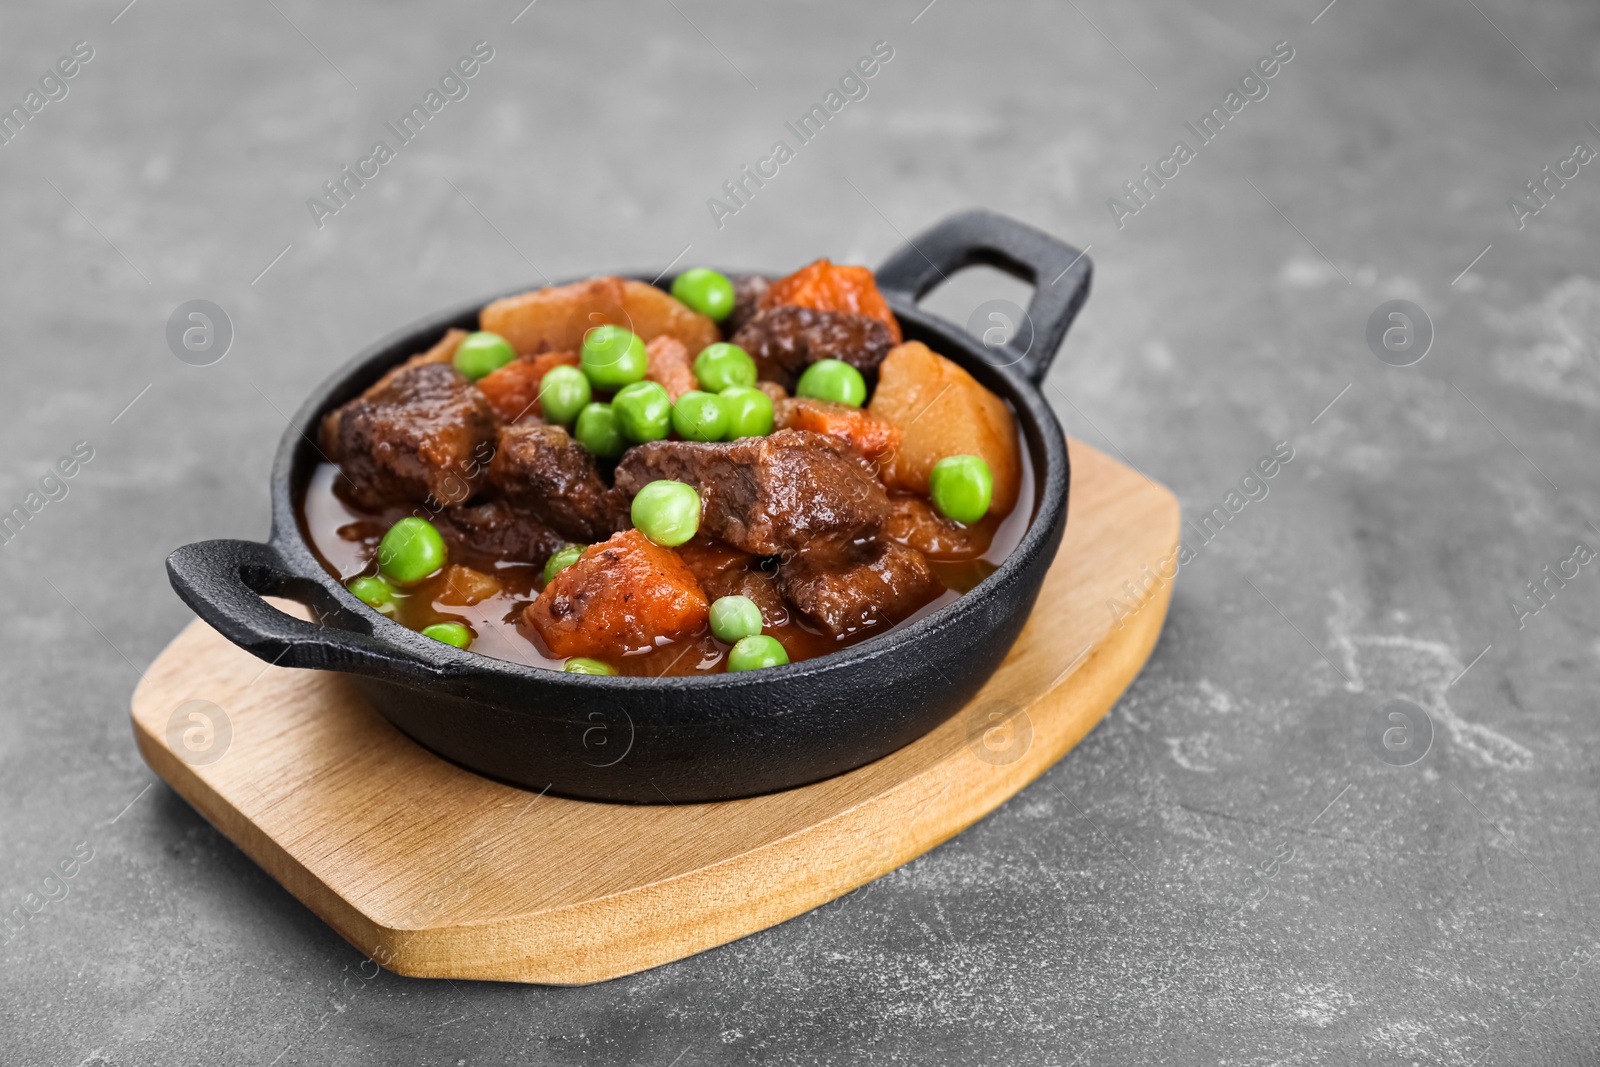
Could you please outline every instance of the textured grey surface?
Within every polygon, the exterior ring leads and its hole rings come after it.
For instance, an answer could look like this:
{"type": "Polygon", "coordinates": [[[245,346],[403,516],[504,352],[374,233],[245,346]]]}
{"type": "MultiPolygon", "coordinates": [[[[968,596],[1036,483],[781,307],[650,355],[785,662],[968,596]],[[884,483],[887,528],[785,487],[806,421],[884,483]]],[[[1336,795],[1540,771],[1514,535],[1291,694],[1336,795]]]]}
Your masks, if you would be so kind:
{"type": "MultiPolygon", "coordinates": [[[[1520,231],[1505,201],[1582,139],[1600,148],[1600,10],[1591,2],[1334,3],[1052,4],[733,5],[697,0],[608,5],[491,3],[334,5],[119,1],[0,12],[1,98],[9,102],[81,38],[96,56],[0,155],[6,417],[0,423],[0,496],[8,509],[79,439],[95,457],[0,553],[0,912],[21,908],[76,846],[93,855],[0,949],[0,1062],[39,1064],[971,1062],[1066,1064],[1594,1064],[1600,1036],[1596,848],[1600,568],[1589,564],[1521,627],[1508,601],[1581,542],[1599,548],[1600,170],[1587,165],[1520,231]],[[265,533],[264,477],[287,410],[356,348],[421,312],[520,282],[673,259],[780,268],[820,255],[872,263],[943,213],[976,204],[1009,213],[1094,250],[1097,288],[1051,379],[1065,424],[1175,488],[1190,514],[1210,509],[1279,441],[1295,459],[1182,570],[1162,645],[1120,705],[1076,751],[986,821],[878,883],[776,929],[677,964],[594,988],[550,989],[373,977],[349,948],[149,774],[132,747],[125,706],[139,672],[189,617],[166,586],[160,560],[178,543],[265,533]],[[881,38],[896,55],[855,102],[719,232],[704,203],[881,38]],[[304,203],[481,38],[495,58],[346,209],[317,231],[304,203]],[[1120,231],[1105,203],[1281,39],[1295,58],[1120,231]],[[1404,370],[1379,363],[1363,340],[1368,314],[1391,297],[1420,303],[1438,330],[1428,358],[1404,370]],[[238,335],[225,360],[201,369],[175,360],[162,336],[172,308],[199,296],[223,305],[238,335]],[[1393,697],[1425,707],[1436,736],[1420,763],[1390,767],[1368,748],[1368,716],[1393,697]]],[[[964,277],[935,299],[958,322],[984,297],[1021,291],[964,277]]]]}

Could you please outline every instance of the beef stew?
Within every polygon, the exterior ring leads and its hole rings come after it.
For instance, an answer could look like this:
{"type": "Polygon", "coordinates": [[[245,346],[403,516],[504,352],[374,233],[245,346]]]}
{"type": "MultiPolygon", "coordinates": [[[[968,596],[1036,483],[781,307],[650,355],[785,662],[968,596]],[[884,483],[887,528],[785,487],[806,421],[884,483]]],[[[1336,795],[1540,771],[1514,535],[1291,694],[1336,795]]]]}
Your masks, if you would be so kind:
{"type": "Polygon", "coordinates": [[[302,529],[322,564],[370,606],[413,629],[495,658],[569,672],[690,676],[811,659],[918,619],[975,587],[1019,544],[1032,516],[1034,479],[1009,406],[955,364],[917,342],[899,344],[900,328],[866,270],[819,261],[782,280],[692,270],[697,285],[663,290],[609,276],[496,301],[484,309],[475,335],[454,330],[326,417],[321,430],[324,455],[300,502],[302,529]],[[442,548],[439,565],[420,580],[396,580],[415,571],[414,522],[424,523],[442,548]],[[551,372],[564,377],[558,403],[551,372]]]}

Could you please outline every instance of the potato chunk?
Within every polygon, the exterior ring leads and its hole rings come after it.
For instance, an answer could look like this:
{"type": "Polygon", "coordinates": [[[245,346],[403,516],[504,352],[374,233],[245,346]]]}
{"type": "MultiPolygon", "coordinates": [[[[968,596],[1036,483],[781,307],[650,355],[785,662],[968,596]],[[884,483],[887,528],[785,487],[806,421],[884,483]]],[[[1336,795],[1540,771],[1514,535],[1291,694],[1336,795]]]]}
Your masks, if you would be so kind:
{"type": "Polygon", "coordinates": [[[692,310],[667,293],[646,283],[626,279],[622,284],[624,309],[631,320],[633,331],[647,342],[664,335],[675,338],[685,346],[691,358],[708,345],[721,339],[714,320],[692,310]]]}
{"type": "Polygon", "coordinates": [[[559,573],[524,611],[524,621],[538,634],[552,655],[564,658],[574,656],[613,657],[653,649],[659,640],[691,635],[705,628],[708,620],[708,602],[691,571],[674,551],[654,544],[637,530],[627,530],[588,548],[576,562],[559,573]]]}
{"type": "Polygon", "coordinates": [[[627,326],[647,342],[661,335],[673,336],[694,353],[718,339],[717,327],[712,320],[689,309],[668,294],[647,284],[608,276],[560,287],[544,288],[493,302],[480,313],[481,328],[504,336],[520,355],[535,355],[550,351],[578,351],[586,332],[594,326],[609,324],[627,326]]]}
{"type": "Polygon", "coordinates": [[[435,596],[436,603],[448,606],[472,606],[500,592],[500,582],[490,575],[459,564],[450,564],[444,572],[442,584],[435,596]]]}
{"type": "Polygon", "coordinates": [[[928,495],[930,470],[943,457],[963,454],[980,455],[990,466],[994,481],[990,514],[1007,514],[1017,501],[1021,474],[1020,444],[1013,414],[1004,401],[977,382],[967,371],[918,342],[909,342],[892,349],[879,369],[879,383],[867,410],[898,427],[902,437],[899,450],[890,458],[883,473],[886,485],[928,495]]]}

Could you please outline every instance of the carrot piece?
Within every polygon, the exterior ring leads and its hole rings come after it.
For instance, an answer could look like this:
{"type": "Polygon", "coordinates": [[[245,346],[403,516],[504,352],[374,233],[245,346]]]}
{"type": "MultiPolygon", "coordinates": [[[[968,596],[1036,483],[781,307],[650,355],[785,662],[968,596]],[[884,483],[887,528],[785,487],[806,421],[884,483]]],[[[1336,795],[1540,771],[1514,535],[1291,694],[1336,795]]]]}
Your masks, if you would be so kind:
{"type": "Polygon", "coordinates": [[[679,340],[663,333],[650,341],[646,346],[648,361],[646,378],[663,386],[674,403],[683,395],[698,388],[698,383],[693,371],[691,358],[687,347],[679,340]]]}
{"type": "Polygon", "coordinates": [[[776,404],[776,428],[802,430],[831,435],[846,440],[867,459],[876,460],[891,455],[899,449],[902,434],[895,425],[860,409],[836,402],[803,397],[781,400],[776,404]]]}
{"type": "Polygon", "coordinates": [[[639,530],[627,530],[587,549],[577,561],[560,572],[525,610],[523,618],[554,656],[618,656],[655,648],[658,640],[691,635],[707,626],[708,600],[689,569],[675,551],[652,543],[639,530]]]}
{"type": "Polygon", "coordinates": [[[478,380],[477,385],[498,417],[504,422],[512,423],[529,414],[537,415],[539,389],[545,374],[556,365],[578,365],[578,356],[572,352],[554,352],[516,360],[478,380]]]}
{"type": "Polygon", "coordinates": [[[836,265],[824,257],[773,283],[761,301],[763,309],[783,305],[803,306],[821,311],[846,312],[869,316],[885,323],[897,345],[903,339],[900,326],[877,287],[872,273],[867,267],[836,265]]]}

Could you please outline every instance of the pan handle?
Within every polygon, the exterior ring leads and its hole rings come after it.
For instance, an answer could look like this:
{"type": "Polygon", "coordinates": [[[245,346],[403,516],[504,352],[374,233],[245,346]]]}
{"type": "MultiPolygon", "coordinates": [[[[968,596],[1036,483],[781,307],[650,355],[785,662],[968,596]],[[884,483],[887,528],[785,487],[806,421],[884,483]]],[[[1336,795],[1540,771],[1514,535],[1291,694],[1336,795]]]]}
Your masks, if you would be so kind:
{"type": "Polygon", "coordinates": [[[295,574],[272,545],[242,540],[212,540],[178,547],[165,561],[170,582],[182,600],[221,635],[262,660],[283,667],[337,670],[419,681],[436,681],[440,675],[432,668],[372,637],[369,623],[341,604],[320,584],[295,574]],[[304,603],[314,611],[318,621],[306,621],[286,613],[266,602],[263,596],[281,596],[304,603]]]}
{"type": "Polygon", "coordinates": [[[1093,265],[1085,253],[1039,230],[996,213],[976,209],[951,216],[911,240],[876,270],[877,285],[890,303],[911,308],[950,274],[977,263],[991,266],[1035,286],[1022,322],[1016,323],[1007,341],[978,338],[996,365],[1016,366],[1032,383],[1041,384],[1069,328],[1089,294],[1093,265]]]}

